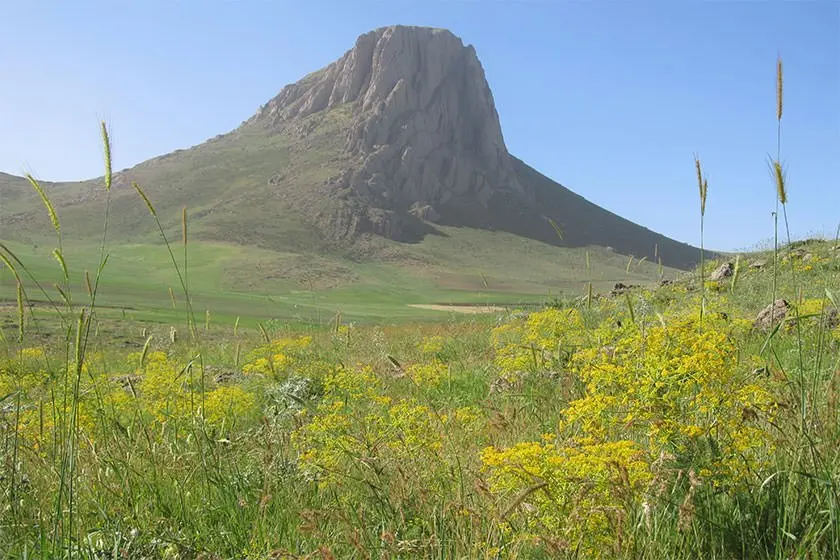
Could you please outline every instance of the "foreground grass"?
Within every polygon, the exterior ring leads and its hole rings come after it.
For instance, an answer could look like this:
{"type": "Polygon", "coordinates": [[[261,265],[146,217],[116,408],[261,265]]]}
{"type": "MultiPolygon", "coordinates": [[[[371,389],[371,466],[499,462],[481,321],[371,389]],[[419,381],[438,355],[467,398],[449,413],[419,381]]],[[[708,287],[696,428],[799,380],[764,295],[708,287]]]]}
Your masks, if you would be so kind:
{"type": "Polygon", "coordinates": [[[742,267],[737,278],[706,284],[706,315],[699,321],[700,285],[696,278],[626,296],[585,299],[527,314],[389,327],[348,325],[339,318],[329,329],[294,329],[275,323],[264,330],[200,329],[193,340],[182,327],[174,342],[162,326],[132,334],[133,348],[92,340],[76,389],[65,384],[68,363],[60,346],[17,341],[7,329],[1,357],[3,508],[0,529],[3,554],[16,557],[249,558],[375,557],[472,558],[602,557],[831,558],[840,548],[838,477],[840,336],[829,295],[840,291],[840,263],[831,243],[813,243],[782,265],[778,291],[800,310],[773,332],[753,328],[752,321],[772,289],[773,270],[742,267]],[[74,465],[72,477],[62,470],[71,422],[74,465]],[[786,266],[799,272],[801,295],[795,294],[786,266]]]}

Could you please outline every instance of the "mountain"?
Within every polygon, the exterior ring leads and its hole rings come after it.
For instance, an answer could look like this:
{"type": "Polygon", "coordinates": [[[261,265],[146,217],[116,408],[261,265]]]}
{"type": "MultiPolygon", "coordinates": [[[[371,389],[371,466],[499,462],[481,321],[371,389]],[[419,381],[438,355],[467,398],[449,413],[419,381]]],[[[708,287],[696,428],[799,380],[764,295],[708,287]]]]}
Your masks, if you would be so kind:
{"type": "MultiPolygon", "coordinates": [[[[122,242],[155,243],[158,235],[144,205],[130,185],[135,181],[144,187],[167,231],[177,239],[182,206],[189,208],[191,240],[224,243],[289,253],[374,262],[420,259],[412,246],[424,247],[421,261],[430,266],[457,267],[464,259],[454,258],[455,240],[445,256],[434,253],[447,239],[470,234],[470,250],[481,253],[502,238],[566,248],[600,247],[618,255],[631,255],[682,270],[698,262],[699,250],[631,222],[592,203],[545,176],[508,152],[491,91],[476,52],[447,30],[392,25],[366,33],[338,60],[286,87],[237,128],[191,148],[160,156],[115,174],[111,199],[111,239],[122,242]]],[[[43,185],[60,213],[65,238],[92,242],[101,236],[103,188],[100,180],[43,185]]],[[[22,178],[0,173],[0,238],[35,243],[51,230],[38,197],[22,178]]],[[[511,256],[501,253],[496,256],[501,262],[511,256]]]]}

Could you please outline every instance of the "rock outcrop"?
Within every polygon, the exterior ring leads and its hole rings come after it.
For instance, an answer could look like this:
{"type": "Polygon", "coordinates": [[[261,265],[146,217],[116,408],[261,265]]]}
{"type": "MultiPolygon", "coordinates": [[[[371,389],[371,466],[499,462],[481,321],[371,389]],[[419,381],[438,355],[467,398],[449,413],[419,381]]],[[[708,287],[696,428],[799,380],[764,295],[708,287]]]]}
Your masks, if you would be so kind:
{"type": "Polygon", "coordinates": [[[315,113],[351,103],[353,118],[346,140],[346,149],[359,162],[332,182],[336,189],[350,189],[368,205],[400,213],[410,212],[423,219],[434,219],[444,207],[459,200],[484,207],[496,194],[505,193],[526,201],[531,197],[517,177],[503,138],[494,100],[475,50],[448,31],[428,28],[395,26],[375,30],[359,37],[355,46],[336,62],[296,83],[286,87],[251,119],[272,127],[279,127],[315,113]]]}
{"type": "Polygon", "coordinates": [[[789,303],[783,299],[778,299],[770,304],[759,312],[754,322],[754,327],[766,331],[774,327],[779,323],[784,320],[790,309],[789,303]]]}
{"type": "Polygon", "coordinates": [[[725,278],[732,276],[734,269],[733,263],[727,262],[722,264],[710,274],[710,281],[717,282],[721,281],[725,278]]]}
{"type": "Polygon", "coordinates": [[[340,248],[366,244],[368,233],[402,242],[415,242],[434,234],[445,235],[444,225],[498,231],[566,247],[611,246],[617,253],[659,261],[666,266],[688,268],[700,260],[697,249],[647,229],[602,208],[548,178],[508,152],[492,94],[476,52],[448,30],[393,25],[366,33],[339,60],[282,89],[240,128],[281,136],[292,145],[261,183],[270,187],[270,198],[281,200],[328,245],[340,248]]]}

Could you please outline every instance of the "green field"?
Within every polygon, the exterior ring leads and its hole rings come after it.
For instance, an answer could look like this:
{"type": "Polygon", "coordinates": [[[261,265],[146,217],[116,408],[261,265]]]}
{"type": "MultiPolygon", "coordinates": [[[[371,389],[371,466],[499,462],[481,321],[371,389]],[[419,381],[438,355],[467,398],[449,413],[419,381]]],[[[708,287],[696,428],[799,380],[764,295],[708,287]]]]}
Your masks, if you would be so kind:
{"type": "MultiPolygon", "coordinates": [[[[485,315],[440,314],[407,307],[406,302],[551,302],[538,294],[444,288],[415,274],[380,280],[400,269],[368,265],[349,267],[356,282],[307,292],[288,281],[262,284],[272,297],[238,293],[224,271],[241,259],[283,259],[275,254],[198,244],[192,250],[191,286],[212,311],[208,322],[201,307],[192,335],[181,310],[172,310],[166,286],[178,282],[159,246],[124,246],[114,251],[101,286],[103,308],[78,316],[88,293],[72,284],[74,305],[25,307],[22,332],[14,300],[4,307],[0,348],[1,460],[0,550],[6,557],[81,558],[334,558],[357,557],[444,558],[727,558],[832,557],[840,548],[838,484],[840,407],[840,316],[834,295],[840,293],[840,252],[833,242],[813,241],[779,251],[776,273],[773,254],[738,255],[732,276],[703,284],[698,271],[655,289],[635,288],[628,295],[576,297],[521,313],[523,305],[485,315]],[[752,321],[775,294],[791,303],[778,329],[757,329],[752,321]]],[[[42,282],[61,281],[46,249],[12,248],[42,282]]],[[[93,251],[68,251],[76,270],[95,269],[93,251]]],[[[705,277],[721,263],[708,262],[705,277]]]]}
{"type": "MultiPolygon", "coordinates": [[[[354,262],[346,258],[308,255],[198,241],[187,244],[187,278],[195,312],[203,316],[208,309],[214,322],[233,323],[238,316],[245,325],[269,319],[312,323],[327,320],[339,312],[350,321],[373,322],[445,318],[446,312],[422,310],[409,304],[521,304],[545,302],[554,297],[583,295],[590,280],[596,290],[610,289],[615,282],[650,283],[660,276],[673,278],[679,271],[629,259],[599,247],[589,249],[591,268],[586,268],[586,249],[559,248],[504,233],[448,228],[446,238],[431,237],[416,246],[402,247],[387,262],[354,262]]],[[[101,280],[99,305],[138,320],[169,321],[183,313],[183,296],[177,273],[165,245],[121,243],[107,246],[109,257],[101,280]],[[168,289],[175,293],[175,310],[168,289]]],[[[39,244],[8,243],[8,247],[42,284],[51,299],[59,297],[53,285],[61,279],[62,271],[52,254],[57,242],[48,240],[39,244]]],[[[81,288],[85,270],[93,275],[99,264],[99,248],[71,243],[64,247],[65,258],[77,290],[81,288]]],[[[0,271],[0,297],[10,303],[15,299],[15,283],[10,271],[0,271]]],[[[31,281],[26,283],[27,294],[42,305],[48,299],[31,281]]],[[[174,243],[173,250],[179,266],[183,265],[183,245],[174,243]]]]}

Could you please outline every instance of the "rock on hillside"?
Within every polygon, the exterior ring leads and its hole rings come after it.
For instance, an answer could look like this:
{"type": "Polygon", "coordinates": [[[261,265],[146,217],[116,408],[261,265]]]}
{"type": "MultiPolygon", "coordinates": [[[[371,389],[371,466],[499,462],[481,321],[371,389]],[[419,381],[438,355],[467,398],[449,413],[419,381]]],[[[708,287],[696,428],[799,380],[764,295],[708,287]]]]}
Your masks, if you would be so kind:
{"type": "Polygon", "coordinates": [[[372,206],[402,212],[425,207],[424,215],[435,217],[440,209],[459,199],[484,206],[499,192],[512,193],[526,200],[530,195],[519,182],[504,142],[492,94],[474,49],[446,30],[396,26],[375,30],[359,37],[355,46],[336,62],[296,83],[286,87],[251,119],[272,127],[281,127],[294,120],[348,103],[353,104],[353,122],[347,135],[346,150],[358,157],[358,164],[335,179],[336,186],[350,188],[372,206]]]}

